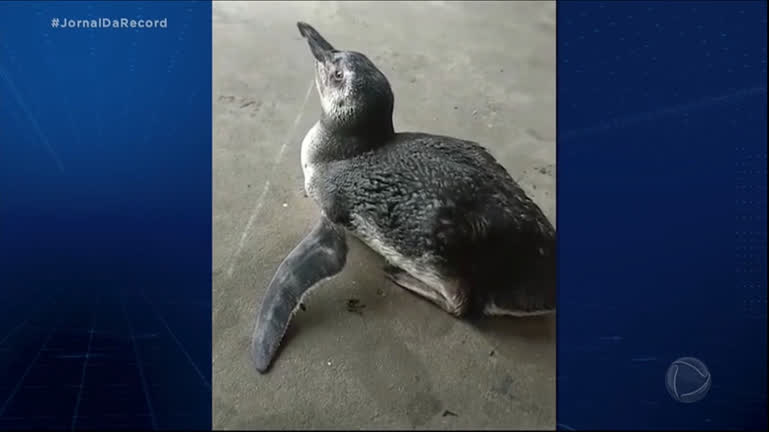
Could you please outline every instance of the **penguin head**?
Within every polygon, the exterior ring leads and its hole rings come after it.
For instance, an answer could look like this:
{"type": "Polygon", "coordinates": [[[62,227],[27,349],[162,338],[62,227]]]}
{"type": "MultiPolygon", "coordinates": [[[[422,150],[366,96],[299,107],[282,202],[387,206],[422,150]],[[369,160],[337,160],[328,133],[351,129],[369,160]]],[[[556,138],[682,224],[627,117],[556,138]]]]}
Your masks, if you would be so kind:
{"type": "Polygon", "coordinates": [[[358,52],[337,50],[310,25],[299,21],[297,25],[302,36],[307,39],[312,53],[315,59],[315,80],[323,111],[323,118],[332,125],[340,129],[369,130],[379,125],[388,125],[391,130],[394,99],[390,84],[384,75],[367,56],[358,52]]]}

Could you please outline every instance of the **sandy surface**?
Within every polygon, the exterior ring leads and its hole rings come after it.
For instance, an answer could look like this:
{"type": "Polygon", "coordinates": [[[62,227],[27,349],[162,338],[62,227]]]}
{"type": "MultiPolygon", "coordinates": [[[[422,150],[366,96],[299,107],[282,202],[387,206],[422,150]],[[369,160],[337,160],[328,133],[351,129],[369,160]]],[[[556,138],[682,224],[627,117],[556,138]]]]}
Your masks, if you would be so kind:
{"type": "Polygon", "coordinates": [[[395,93],[395,126],[398,131],[422,131],[478,141],[490,150],[555,222],[555,2],[460,3],[456,2],[371,3],[343,2],[215,2],[213,10],[214,106],[213,404],[215,429],[301,429],[360,428],[437,429],[500,428],[553,429],[555,425],[555,317],[531,319],[496,319],[473,324],[455,319],[429,303],[384,280],[381,258],[353,242],[345,271],[313,292],[293,322],[287,343],[268,375],[258,375],[250,363],[248,348],[256,312],[267,285],[280,262],[308,231],[319,213],[314,203],[303,196],[299,151],[304,134],[318,118],[320,107],[312,82],[312,58],[294,23],[307,20],[337,47],[365,52],[388,77],[395,93]],[[347,310],[349,298],[366,306],[356,313],[347,310]]]}

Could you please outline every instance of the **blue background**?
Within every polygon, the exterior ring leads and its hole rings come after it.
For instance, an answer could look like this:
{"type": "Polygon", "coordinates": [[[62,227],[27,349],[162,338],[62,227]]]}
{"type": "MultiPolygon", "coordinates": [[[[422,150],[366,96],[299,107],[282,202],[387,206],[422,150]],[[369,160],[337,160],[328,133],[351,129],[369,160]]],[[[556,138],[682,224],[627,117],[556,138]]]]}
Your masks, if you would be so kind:
{"type": "Polygon", "coordinates": [[[557,33],[559,286],[558,337],[558,421],[562,429],[740,429],[767,430],[767,393],[766,178],[767,172],[766,1],[655,2],[558,2],[557,33]],[[709,367],[713,384],[707,398],[692,404],[676,403],[667,393],[664,376],[670,363],[682,356],[696,356],[709,367]]]}
{"type": "Polygon", "coordinates": [[[0,288],[0,430],[20,428],[117,428],[211,429],[211,6],[209,2],[88,2],[4,2],[0,4],[0,288]],[[167,18],[167,29],[57,29],[50,26],[53,18],[83,19],[92,17],[167,18]]]}

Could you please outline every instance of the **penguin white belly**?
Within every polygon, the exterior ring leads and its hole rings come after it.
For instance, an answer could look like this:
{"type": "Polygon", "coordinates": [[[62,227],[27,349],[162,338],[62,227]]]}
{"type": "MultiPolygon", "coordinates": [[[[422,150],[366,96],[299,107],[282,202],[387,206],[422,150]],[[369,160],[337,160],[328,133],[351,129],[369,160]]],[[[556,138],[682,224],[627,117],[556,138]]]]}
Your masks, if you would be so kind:
{"type": "Polygon", "coordinates": [[[301,146],[301,152],[300,159],[304,177],[304,188],[308,196],[311,196],[310,190],[313,177],[315,171],[315,167],[312,161],[319,145],[320,131],[320,123],[318,122],[308,131],[303,140],[301,146]]]}
{"type": "Polygon", "coordinates": [[[442,274],[434,264],[434,257],[428,252],[417,258],[409,258],[403,255],[372,221],[368,221],[358,215],[353,215],[353,235],[376,252],[385,258],[388,263],[404,271],[410,276],[406,279],[401,276],[392,280],[396,283],[438,304],[451,314],[458,314],[463,308],[467,296],[460,287],[459,281],[442,274]]]}
{"type": "Polygon", "coordinates": [[[556,309],[545,309],[530,311],[524,311],[520,310],[508,309],[501,307],[497,306],[493,301],[489,301],[484,307],[483,312],[486,315],[494,316],[497,315],[502,316],[507,315],[505,316],[521,317],[536,316],[554,313],[556,309]]]}
{"type": "Polygon", "coordinates": [[[403,268],[413,261],[403,256],[391,242],[385,237],[380,229],[372,222],[365,219],[359,215],[352,215],[353,228],[352,234],[377,253],[383,257],[391,264],[403,268]]]}

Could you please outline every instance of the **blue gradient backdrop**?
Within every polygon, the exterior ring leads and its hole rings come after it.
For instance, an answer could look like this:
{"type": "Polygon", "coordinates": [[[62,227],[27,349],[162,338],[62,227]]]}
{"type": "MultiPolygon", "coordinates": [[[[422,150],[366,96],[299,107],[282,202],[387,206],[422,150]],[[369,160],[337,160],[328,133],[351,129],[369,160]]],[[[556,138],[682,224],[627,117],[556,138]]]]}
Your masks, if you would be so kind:
{"type": "Polygon", "coordinates": [[[558,2],[558,199],[559,259],[558,366],[558,419],[561,429],[730,429],[767,430],[767,356],[766,213],[767,140],[766,1],[558,2]],[[713,384],[707,398],[692,404],[675,403],[666,390],[665,374],[670,363],[682,356],[696,356],[709,367],[713,384]]]}
{"type": "Polygon", "coordinates": [[[0,11],[0,329],[0,430],[23,428],[52,428],[211,429],[211,6],[209,2],[1,2],[0,11]],[[59,29],[51,27],[52,18],[100,18],[167,18],[166,29],[59,29]]]}

